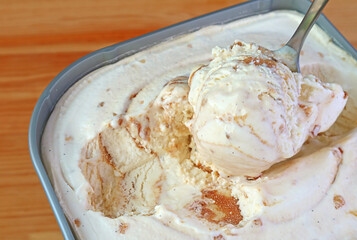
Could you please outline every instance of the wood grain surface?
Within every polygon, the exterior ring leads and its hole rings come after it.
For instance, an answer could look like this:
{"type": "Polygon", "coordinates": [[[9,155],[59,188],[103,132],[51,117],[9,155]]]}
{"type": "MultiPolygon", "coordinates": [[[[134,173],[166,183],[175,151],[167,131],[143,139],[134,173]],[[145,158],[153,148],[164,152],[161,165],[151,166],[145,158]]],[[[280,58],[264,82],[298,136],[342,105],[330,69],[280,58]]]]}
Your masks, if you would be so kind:
{"type": "MultiPolygon", "coordinates": [[[[28,150],[27,138],[29,121],[35,104],[41,93],[53,78],[68,65],[79,58],[93,51],[115,43],[123,41],[181,21],[242,2],[241,0],[234,1],[222,0],[132,0],[128,1],[114,0],[71,0],[16,0],[12,1],[0,0],[0,239],[29,239],[33,240],[48,239],[63,239],[61,233],[41,185],[32,165],[28,150]]],[[[354,28],[357,24],[357,0],[331,0],[324,12],[331,21],[353,45],[357,48],[357,32],[354,28]]]]}

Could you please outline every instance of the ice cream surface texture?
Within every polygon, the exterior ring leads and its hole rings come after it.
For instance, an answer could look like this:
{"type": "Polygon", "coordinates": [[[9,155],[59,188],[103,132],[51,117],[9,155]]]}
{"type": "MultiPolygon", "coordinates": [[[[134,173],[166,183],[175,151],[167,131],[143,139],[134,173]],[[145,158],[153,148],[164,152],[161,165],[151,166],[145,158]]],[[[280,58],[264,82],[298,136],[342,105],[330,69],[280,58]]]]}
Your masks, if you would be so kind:
{"type": "Polygon", "coordinates": [[[194,115],[191,128],[199,152],[202,158],[211,162],[215,166],[230,175],[258,176],[272,165],[295,155],[301,148],[306,139],[328,129],[335,121],[344,107],[347,100],[343,89],[337,84],[323,83],[312,75],[304,77],[298,73],[294,73],[285,65],[274,57],[274,53],[255,44],[249,44],[238,41],[228,48],[221,48],[217,47],[213,49],[213,60],[206,66],[201,66],[191,74],[189,82],[190,86],[189,100],[194,109],[194,115]]]}
{"type": "Polygon", "coordinates": [[[207,27],[192,33],[171,39],[90,73],[68,90],[57,104],[48,122],[42,138],[42,157],[62,207],[78,238],[85,239],[306,239],[354,239],[357,235],[357,154],[356,61],[335,45],[321,29],[314,27],[307,39],[301,57],[302,74],[293,73],[266,49],[277,49],[288,40],[301,20],[301,14],[288,11],[277,11],[232,22],[227,24],[207,27]]]}

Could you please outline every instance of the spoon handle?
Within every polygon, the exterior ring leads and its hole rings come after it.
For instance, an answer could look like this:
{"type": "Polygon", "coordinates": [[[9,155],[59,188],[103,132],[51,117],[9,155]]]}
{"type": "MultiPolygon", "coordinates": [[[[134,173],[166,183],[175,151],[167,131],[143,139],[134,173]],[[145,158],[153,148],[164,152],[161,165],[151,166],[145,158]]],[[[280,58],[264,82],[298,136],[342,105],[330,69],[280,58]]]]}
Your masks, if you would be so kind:
{"type": "Polygon", "coordinates": [[[307,35],[316,21],[323,9],[329,0],[314,0],[311,5],[302,21],[298,27],[294,34],[286,45],[290,46],[292,48],[298,53],[299,53],[301,49],[305,39],[307,35]]]}

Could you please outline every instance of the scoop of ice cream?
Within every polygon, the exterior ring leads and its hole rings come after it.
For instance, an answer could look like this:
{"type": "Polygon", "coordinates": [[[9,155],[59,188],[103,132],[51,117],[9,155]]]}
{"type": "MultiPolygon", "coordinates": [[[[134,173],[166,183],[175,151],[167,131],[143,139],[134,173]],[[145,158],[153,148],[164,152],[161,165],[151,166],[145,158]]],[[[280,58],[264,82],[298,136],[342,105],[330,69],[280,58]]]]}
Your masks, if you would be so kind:
{"type": "Polygon", "coordinates": [[[201,159],[227,174],[236,175],[257,176],[274,164],[295,155],[309,136],[315,136],[320,132],[325,131],[331,126],[345,106],[347,96],[339,85],[335,84],[324,83],[312,75],[305,77],[298,73],[294,73],[285,65],[276,59],[271,51],[254,44],[249,44],[237,41],[227,49],[217,47],[213,49],[213,59],[208,65],[204,65],[192,72],[189,81],[190,86],[189,101],[194,111],[193,119],[189,124],[201,159]]]}

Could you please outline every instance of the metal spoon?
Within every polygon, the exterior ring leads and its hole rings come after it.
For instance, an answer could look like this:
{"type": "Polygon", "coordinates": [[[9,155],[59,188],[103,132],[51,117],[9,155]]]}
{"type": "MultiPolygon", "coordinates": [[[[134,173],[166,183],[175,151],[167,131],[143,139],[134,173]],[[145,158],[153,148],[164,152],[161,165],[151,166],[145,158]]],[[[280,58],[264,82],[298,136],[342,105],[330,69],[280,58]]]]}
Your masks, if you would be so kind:
{"type": "Polygon", "coordinates": [[[311,5],[307,12],[302,21],[293,35],[286,45],[279,49],[274,51],[274,54],[283,62],[294,72],[300,72],[299,60],[300,52],[306,37],[314,24],[325,6],[329,0],[314,0],[311,5]]]}

